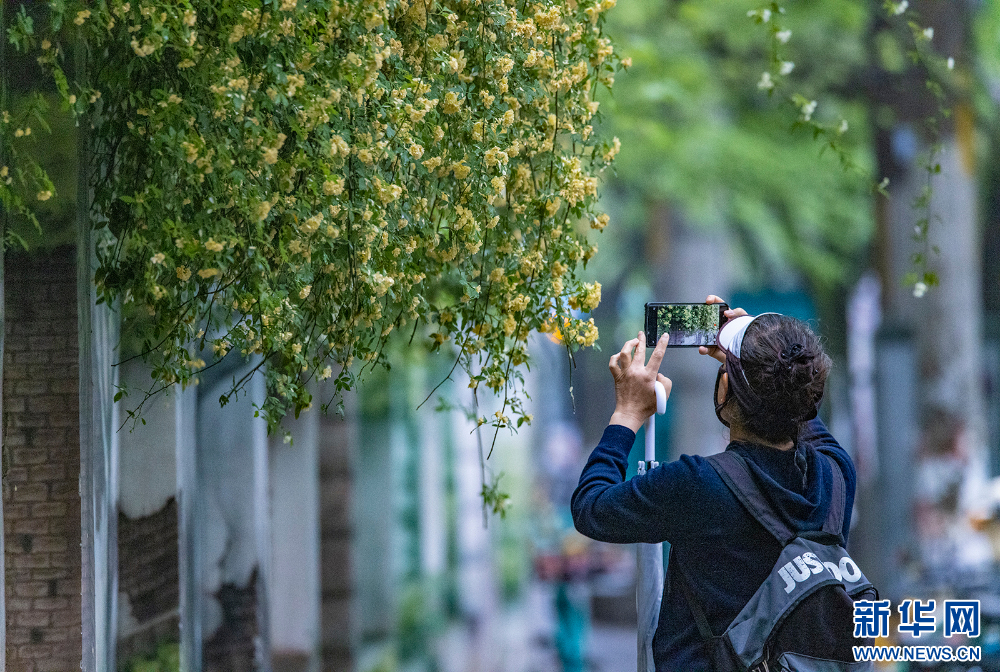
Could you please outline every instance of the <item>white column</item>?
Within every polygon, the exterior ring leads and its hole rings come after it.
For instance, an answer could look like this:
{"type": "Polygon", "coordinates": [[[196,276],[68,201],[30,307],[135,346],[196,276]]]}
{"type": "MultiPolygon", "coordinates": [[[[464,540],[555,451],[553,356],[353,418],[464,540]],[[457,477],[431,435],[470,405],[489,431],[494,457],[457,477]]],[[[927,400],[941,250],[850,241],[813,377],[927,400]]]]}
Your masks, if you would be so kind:
{"type": "Polygon", "coordinates": [[[117,369],[111,365],[117,361],[118,315],[106,304],[96,304],[96,289],[92,282],[94,239],[87,219],[78,238],[78,279],[80,452],[81,458],[80,489],[81,498],[82,592],[81,596],[83,640],[82,669],[86,672],[98,672],[115,668],[115,651],[117,639],[117,570],[118,422],[117,405],[113,402],[117,380],[117,369]]]}
{"type": "Polygon", "coordinates": [[[262,672],[270,670],[269,584],[270,572],[270,517],[268,509],[268,456],[265,420],[254,417],[255,406],[264,403],[264,377],[258,372],[241,393],[232,395],[227,406],[220,406],[219,397],[228,391],[234,376],[237,380],[252,366],[235,359],[232,364],[221,364],[206,374],[189,399],[184,397],[178,405],[178,476],[181,506],[181,613],[183,669],[195,672],[202,670],[206,645],[223,625],[224,613],[218,596],[221,589],[255,589],[257,629],[254,638],[254,666],[262,672]]]}
{"type": "Polygon", "coordinates": [[[320,585],[318,435],[319,403],[313,408],[302,412],[297,420],[287,417],[282,427],[291,433],[291,443],[283,441],[283,432],[270,437],[270,502],[272,578],[270,585],[271,646],[275,660],[286,659],[290,662],[307,661],[306,670],[318,670],[319,663],[320,585]]]}

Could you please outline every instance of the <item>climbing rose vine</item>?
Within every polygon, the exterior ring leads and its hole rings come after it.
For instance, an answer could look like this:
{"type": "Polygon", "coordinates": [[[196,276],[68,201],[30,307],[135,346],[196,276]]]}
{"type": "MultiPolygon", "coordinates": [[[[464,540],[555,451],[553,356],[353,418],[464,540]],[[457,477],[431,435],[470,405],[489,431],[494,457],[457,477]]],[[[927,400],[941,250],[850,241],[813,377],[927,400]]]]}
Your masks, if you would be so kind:
{"type": "MultiPolygon", "coordinates": [[[[347,0],[286,0],[79,2],[56,0],[43,32],[24,11],[12,19],[11,43],[37,57],[53,76],[64,102],[85,126],[93,165],[91,219],[98,233],[96,284],[101,298],[144,315],[133,325],[157,385],[187,384],[227,354],[255,358],[269,386],[263,411],[273,427],[286,412],[310,406],[309,380],[333,378],[339,391],[350,389],[368,367],[385,363],[384,348],[393,334],[453,350],[475,387],[483,384],[504,400],[489,422],[499,428],[523,422],[521,377],[530,332],[548,332],[572,349],[593,344],[598,335],[592,319],[583,319],[600,301],[600,285],[582,282],[577,272],[597,251],[585,234],[608,224],[608,216],[595,211],[599,175],[612,161],[620,145],[595,131],[598,86],[610,87],[622,62],[602,32],[603,14],[616,0],[347,0]],[[86,67],[64,75],[66,53],[83,48],[86,67]]],[[[5,114],[0,132],[22,162],[15,180],[0,185],[9,207],[51,197],[52,184],[31,162],[18,121],[5,114]]]]}

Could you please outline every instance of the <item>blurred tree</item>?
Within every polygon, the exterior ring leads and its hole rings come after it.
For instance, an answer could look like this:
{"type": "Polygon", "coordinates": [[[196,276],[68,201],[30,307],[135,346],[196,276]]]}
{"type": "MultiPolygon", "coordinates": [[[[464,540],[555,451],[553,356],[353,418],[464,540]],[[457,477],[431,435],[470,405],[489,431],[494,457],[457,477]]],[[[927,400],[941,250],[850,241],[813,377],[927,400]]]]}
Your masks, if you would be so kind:
{"type": "MultiPolygon", "coordinates": [[[[603,282],[604,302],[595,315],[606,339],[620,309],[623,323],[634,319],[644,300],[692,301],[722,288],[735,273],[746,287],[793,283],[807,288],[816,302],[834,355],[844,353],[842,330],[846,290],[865,268],[866,247],[873,232],[871,197],[874,165],[866,117],[865,93],[855,82],[866,66],[865,34],[875,5],[837,0],[790,4],[781,21],[788,33],[776,36],[777,12],[763,25],[747,14],[761,9],[763,3],[750,0],[657,0],[647,3],[621,3],[608,17],[607,29],[632,65],[616,79],[613,96],[605,96],[606,121],[624,145],[603,194],[615,233],[605,237],[588,273],[603,282]],[[833,126],[843,149],[853,157],[854,166],[842,171],[837,155],[816,139],[800,108],[791,102],[782,81],[816,103],[809,120],[833,126]],[[689,243],[704,254],[697,262],[676,258],[672,252],[689,243]],[[678,237],[679,227],[707,232],[706,245],[678,237]],[[759,87],[763,72],[774,70],[775,90],[759,87]],[[670,292],[635,300],[636,287],[670,292]],[[682,269],[666,267],[679,261],[688,265],[682,269]],[[726,244],[741,254],[726,256],[726,244]],[[686,275],[698,278],[678,283],[686,275]]],[[[580,354],[582,387],[600,386],[603,372],[595,354],[580,354]]],[[[597,409],[585,408],[586,421],[605,415],[597,409]]],[[[621,329],[618,338],[631,336],[621,329]]]]}
{"type": "Polygon", "coordinates": [[[761,4],[739,0],[693,0],[686,2],[625,3],[609,19],[609,28],[633,67],[618,79],[613,98],[606,103],[613,112],[608,118],[624,145],[611,186],[613,203],[633,198],[646,206],[639,211],[615,213],[622,228],[645,228],[650,215],[665,201],[681,206],[687,219],[697,226],[725,225],[738,240],[752,266],[753,280],[767,282],[791,271],[820,295],[844,286],[852,280],[851,263],[863,249],[871,234],[869,186],[859,175],[871,170],[863,100],[851,84],[856,72],[864,66],[864,39],[870,9],[858,3],[835,0],[811,4],[807,12],[794,5],[783,18],[791,32],[784,54],[797,88],[808,98],[820,101],[813,115],[834,124],[846,119],[849,132],[842,135],[846,149],[854,154],[859,170],[839,171],[834,153],[818,157],[822,149],[806,126],[790,131],[802,115],[793,105],[755,85],[770,65],[768,34],[746,15],[761,4]]]}
{"type": "MultiPolygon", "coordinates": [[[[925,421],[919,461],[933,486],[923,502],[942,529],[958,529],[960,493],[983,480],[985,453],[982,391],[976,369],[981,338],[981,229],[977,213],[975,148],[996,147],[997,107],[982,81],[997,82],[997,3],[921,1],[856,3],[837,0],[779,5],[740,0],[665,1],[623,4],[609,20],[608,30],[632,64],[604,103],[611,111],[609,121],[624,144],[605,197],[619,234],[606,240],[592,272],[605,283],[605,304],[613,310],[620,293],[639,276],[655,279],[666,259],[661,229],[680,216],[692,227],[720,232],[743,252],[741,261],[719,258],[719,264],[748,266],[740,281],[750,285],[795,283],[811,291],[833,356],[843,358],[846,291],[870,265],[880,270],[890,316],[910,326],[916,336],[921,375],[920,412],[925,421]],[[812,120],[844,132],[833,134],[852,163],[842,171],[825,135],[815,139],[812,120]],[[887,197],[872,195],[884,176],[890,178],[887,197]],[[944,464],[954,476],[946,484],[934,470],[944,464]],[[789,90],[802,96],[790,101],[789,90]]],[[[707,276],[705,267],[693,264],[687,272],[707,276]]],[[[691,300],[680,296],[654,296],[658,300],[691,300]]]]}
{"type": "Polygon", "coordinates": [[[875,263],[882,280],[885,315],[888,326],[910,332],[920,373],[916,397],[917,443],[903,458],[914,463],[914,557],[918,570],[952,572],[956,566],[972,563],[968,513],[984,499],[988,457],[983,375],[983,233],[979,213],[974,96],[977,61],[973,32],[974,2],[941,3],[934,0],[915,0],[911,5],[925,28],[924,36],[955,76],[946,78],[925,60],[915,63],[893,54],[907,52],[899,27],[880,20],[873,25],[871,41],[878,79],[870,91],[879,171],[894,182],[889,196],[877,209],[878,243],[875,263]],[[946,83],[942,90],[927,82],[933,78],[946,83]]]}

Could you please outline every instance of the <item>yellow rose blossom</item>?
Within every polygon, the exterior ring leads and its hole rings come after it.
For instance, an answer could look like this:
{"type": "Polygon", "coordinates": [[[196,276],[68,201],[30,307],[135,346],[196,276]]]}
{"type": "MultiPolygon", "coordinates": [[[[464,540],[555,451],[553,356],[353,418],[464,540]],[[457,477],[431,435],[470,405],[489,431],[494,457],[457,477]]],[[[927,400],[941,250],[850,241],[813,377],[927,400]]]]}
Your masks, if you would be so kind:
{"type": "Polygon", "coordinates": [[[270,203],[266,201],[264,201],[257,206],[256,214],[258,221],[262,221],[266,219],[272,207],[270,203]]]}
{"type": "Polygon", "coordinates": [[[325,195],[332,196],[339,196],[343,191],[345,182],[343,177],[337,177],[334,179],[324,181],[322,188],[325,195]]]}
{"type": "MultiPolygon", "coordinates": [[[[213,356],[285,353],[261,372],[276,395],[275,415],[305,401],[302,384],[312,376],[327,379],[354,361],[381,362],[379,341],[397,332],[434,331],[431,345],[450,343],[489,362],[474,376],[493,392],[511,393],[511,405],[481,411],[482,421],[502,425],[530,420],[520,405],[518,376],[506,368],[527,362],[530,331],[555,332],[571,350],[595,343],[594,323],[574,316],[600,302],[600,285],[581,283],[579,268],[597,249],[584,235],[607,227],[609,216],[596,212],[598,179],[621,145],[594,130],[594,91],[624,64],[603,32],[608,0],[520,3],[504,0],[469,3],[298,2],[248,3],[208,20],[189,3],[137,3],[134,13],[114,0],[81,23],[96,49],[126,54],[140,72],[161,69],[172,84],[156,89],[139,84],[128,91],[98,68],[83,82],[73,80],[63,96],[76,114],[90,110],[104,88],[104,111],[120,111],[120,118],[95,115],[95,140],[107,141],[109,128],[124,133],[122,151],[141,158],[135,170],[112,175],[109,193],[127,195],[120,205],[133,223],[123,240],[123,255],[135,255],[145,270],[125,280],[130,295],[167,337],[156,383],[189,382],[203,367],[190,342],[212,333],[213,356]],[[206,323],[167,323],[183,303],[207,318],[206,323]],[[442,284],[460,280],[454,291],[441,292],[442,284]]],[[[49,72],[63,64],[51,32],[41,54],[49,72]]],[[[95,194],[95,207],[110,212],[108,196],[95,194]]],[[[29,135],[12,120],[3,133],[29,135]]],[[[69,22],[90,3],[79,3],[65,18],[69,22]]],[[[0,179],[21,173],[10,167],[0,179]]]]}
{"type": "Polygon", "coordinates": [[[598,230],[603,230],[609,221],[610,218],[608,214],[602,213],[595,217],[591,224],[591,228],[598,230]]]}
{"type": "Polygon", "coordinates": [[[304,233],[309,234],[313,233],[318,230],[319,227],[323,220],[323,216],[322,213],[317,213],[304,221],[301,228],[304,233]]]}
{"type": "Polygon", "coordinates": [[[603,159],[609,162],[617,155],[621,148],[621,144],[620,140],[614,136],[612,145],[607,152],[603,153],[603,159]]]}
{"type": "Polygon", "coordinates": [[[453,91],[448,91],[445,95],[442,107],[442,112],[445,114],[456,114],[461,109],[462,99],[453,91]]]}
{"type": "Polygon", "coordinates": [[[288,75],[287,80],[288,85],[287,90],[287,94],[289,97],[293,97],[298,89],[303,87],[305,84],[305,79],[304,75],[298,74],[291,75],[288,75]]]}
{"type": "Polygon", "coordinates": [[[144,57],[153,53],[156,48],[153,42],[148,37],[140,44],[136,38],[132,40],[130,45],[137,56],[144,57]]]}

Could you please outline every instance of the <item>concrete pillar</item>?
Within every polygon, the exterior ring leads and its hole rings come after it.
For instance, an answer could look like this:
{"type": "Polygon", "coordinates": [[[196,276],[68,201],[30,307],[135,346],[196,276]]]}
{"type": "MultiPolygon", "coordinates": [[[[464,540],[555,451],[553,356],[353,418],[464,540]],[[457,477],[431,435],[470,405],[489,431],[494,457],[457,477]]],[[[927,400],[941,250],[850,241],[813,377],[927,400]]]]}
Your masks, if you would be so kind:
{"type": "MultiPolygon", "coordinates": [[[[332,408],[327,414],[320,416],[318,442],[319,458],[321,553],[321,639],[322,671],[327,672],[350,672],[356,669],[355,647],[358,637],[358,614],[352,607],[355,579],[353,545],[356,530],[352,516],[352,492],[356,486],[352,477],[357,445],[356,397],[352,394],[346,398],[346,413],[342,418],[332,408]]],[[[332,389],[322,386],[318,400],[324,402],[332,398],[332,389]]],[[[374,531],[366,530],[365,535],[374,531]]]]}

